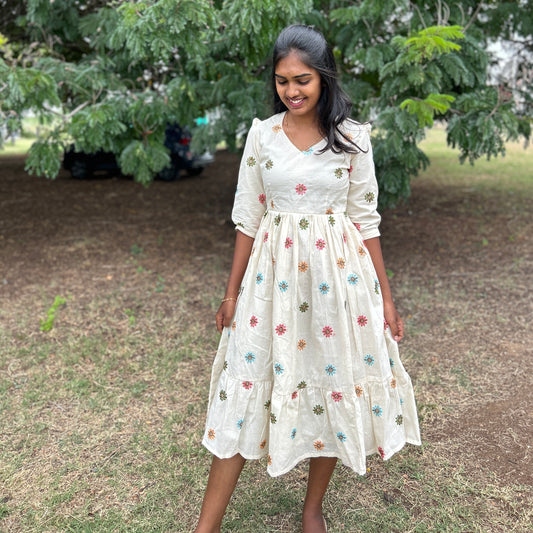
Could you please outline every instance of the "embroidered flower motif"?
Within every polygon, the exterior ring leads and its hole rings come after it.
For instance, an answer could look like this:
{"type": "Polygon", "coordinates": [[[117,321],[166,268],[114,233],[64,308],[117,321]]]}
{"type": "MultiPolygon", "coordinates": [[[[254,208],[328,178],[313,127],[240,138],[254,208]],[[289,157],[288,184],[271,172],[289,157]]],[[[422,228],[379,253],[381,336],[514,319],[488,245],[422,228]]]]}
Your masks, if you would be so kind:
{"type": "Polygon", "coordinates": [[[223,364],[223,370],[227,370],[228,366],[228,362],[225,360],[223,364]]]}
{"type": "Polygon", "coordinates": [[[281,215],[278,214],[274,219],[274,224],[277,226],[279,226],[281,219],[281,215]]]}
{"type": "Polygon", "coordinates": [[[266,231],[263,238],[263,242],[267,243],[266,242],[268,241],[269,233],[267,232],[266,231]]]}
{"type": "Polygon", "coordinates": [[[403,417],[400,413],[400,415],[397,415],[395,421],[397,425],[402,425],[403,423],[403,417]]]}
{"type": "Polygon", "coordinates": [[[333,213],[333,209],[332,208],[328,208],[325,212],[325,214],[330,215],[334,214],[333,213]]]}
{"type": "Polygon", "coordinates": [[[263,275],[260,273],[259,272],[256,276],[256,284],[258,285],[262,283],[264,279],[263,275]]]}
{"type": "Polygon", "coordinates": [[[354,221],[354,225],[359,232],[361,228],[361,227],[359,223],[355,222],[354,221]]]}
{"type": "Polygon", "coordinates": [[[378,447],[378,451],[381,456],[382,460],[385,456],[385,453],[382,447],[378,447]]]}
{"type": "Polygon", "coordinates": [[[372,408],[374,415],[379,417],[381,416],[383,412],[382,408],[378,405],[374,405],[372,408]]]}
{"type": "Polygon", "coordinates": [[[242,382],[243,388],[247,389],[245,390],[250,390],[252,388],[253,384],[252,382],[248,381],[244,381],[242,382]]]}
{"type": "Polygon", "coordinates": [[[264,204],[266,200],[266,195],[264,194],[260,194],[258,197],[259,202],[262,204],[264,204]]]}
{"type": "Polygon", "coordinates": [[[309,227],[309,223],[307,219],[305,218],[301,218],[299,222],[299,227],[304,230],[308,228],[309,227]]]}
{"type": "Polygon", "coordinates": [[[318,440],[314,442],[314,446],[316,450],[320,451],[324,449],[325,445],[319,440],[318,440]]]}
{"type": "Polygon", "coordinates": [[[339,269],[344,269],[346,264],[344,258],[338,258],[337,261],[337,265],[339,269]]]}
{"type": "Polygon", "coordinates": [[[259,322],[257,317],[254,314],[250,319],[250,321],[249,322],[251,327],[256,327],[258,323],[259,322]]]}
{"type": "Polygon", "coordinates": [[[233,321],[232,324],[231,328],[233,332],[234,331],[236,330],[236,321],[233,321]]]}
{"type": "Polygon", "coordinates": [[[384,322],[384,330],[386,331],[388,329],[389,325],[387,321],[385,319],[384,322]]]}
{"type": "Polygon", "coordinates": [[[298,393],[299,392],[295,391],[291,394],[291,399],[296,399],[298,397],[298,393]]]}
{"type": "Polygon", "coordinates": [[[374,280],[374,292],[379,295],[380,293],[380,285],[378,280],[374,280]]]}
{"type": "Polygon", "coordinates": [[[324,282],[319,285],[319,290],[321,293],[322,294],[326,294],[328,293],[330,288],[328,284],[325,282],[324,282]]]}
{"type": "Polygon", "coordinates": [[[343,242],[346,243],[347,241],[346,234],[344,233],[342,234],[343,240],[343,242]]]}
{"type": "Polygon", "coordinates": [[[314,406],[313,409],[314,414],[318,416],[323,414],[324,412],[324,407],[319,404],[318,404],[314,406]]]}
{"type": "Polygon", "coordinates": [[[335,169],[334,173],[337,179],[340,179],[342,177],[343,173],[343,172],[342,168],[338,168],[336,169],[335,169]]]}
{"type": "Polygon", "coordinates": [[[392,358],[389,358],[390,367],[393,368],[394,366],[394,362],[392,358]]]}
{"type": "Polygon", "coordinates": [[[270,204],[272,209],[274,209],[274,202],[272,198],[270,204]]]}
{"type": "Polygon", "coordinates": [[[390,383],[392,389],[395,389],[397,385],[396,379],[394,378],[393,377],[390,383]]]}
{"type": "Polygon", "coordinates": [[[290,438],[294,440],[295,437],[297,432],[296,428],[293,428],[291,432],[290,438]]]}
{"type": "Polygon", "coordinates": [[[311,155],[313,153],[313,149],[314,148],[310,147],[306,150],[302,150],[302,154],[305,155],[311,155]]]}
{"type": "Polygon", "coordinates": [[[367,203],[371,203],[373,202],[375,198],[375,194],[372,192],[367,192],[364,196],[365,200],[367,203]]]}
{"type": "Polygon", "coordinates": [[[359,246],[358,251],[359,255],[362,256],[362,257],[366,255],[366,252],[363,246],[359,246]]]}
{"type": "Polygon", "coordinates": [[[255,354],[251,352],[247,352],[245,355],[245,359],[247,363],[252,363],[254,362],[256,358],[255,354]]]}
{"type": "Polygon", "coordinates": [[[358,277],[355,273],[352,273],[348,275],[347,279],[348,283],[352,285],[356,285],[358,281],[359,278],[358,277]]]}
{"type": "Polygon", "coordinates": [[[343,397],[342,393],[340,392],[334,392],[334,390],[331,394],[332,398],[335,402],[339,402],[343,397]]]}
{"type": "Polygon", "coordinates": [[[336,374],[336,369],[334,365],[330,364],[328,364],[325,368],[325,372],[330,376],[336,374]]]}
{"type": "Polygon", "coordinates": [[[337,437],[341,442],[345,442],[347,438],[345,434],[341,432],[339,432],[337,433],[337,437]]]}
{"type": "Polygon", "coordinates": [[[325,240],[323,239],[317,239],[315,245],[318,250],[322,250],[325,248],[326,244],[325,240]]]}
{"type": "Polygon", "coordinates": [[[260,449],[264,449],[266,446],[267,441],[265,440],[263,440],[259,445],[260,449]]]}
{"type": "Polygon", "coordinates": [[[288,289],[288,282],[286,281],[280,281],[278,285],[281,292],[286,292],[288,289]]]}
{"type": "Polygon", "coordinates": [[[400,405],[403,405],[404,401],[401,397],[400,400],[400,405]]]}
{"type": "Polygon", "coordinates": [[[277,375],[279,375],[283,374],[284,370],[283,366],[279,363],[276,363],[274,366],[274,370],[277,375]]]}
{"type": "Polygon", "coordinates": [[[307,387],[307,383],[304,381],[298,382],[297,389],[302,390],[306,388],[307,387]]]}
{"type": "Polygon", "coordinates": [[[273,161],[269,159],[265,164],[265,168],[268,170],[270,170],[272,169],[274,164],[273,165],[273,161]]]}
{"type": "Polygon", "coordinates": [[[303,184],[298,184],[295,188],[297,194],[300,195],[304,195],[307,191],[307,187],[303,184]]]}
{"type": "Polygon", "coordinates": [[[277,422],[277,418],[275,414],[274,413],[270,413],[270,420],[272,424],[278,423],[277,422]]]}
{"type": "Polygon", "coordinates": [[[248,157],[246,162],[249,167],[251,167],[255,166],[256,162],[255,158],[253,156],[249,156],[251,157],[248,157]]]}
{"type": "Polygon", "coordinates": [[[357,397],[359,397],[363,395],[363,388],[361,386],[357,385],[355,387],[355,392],[357,397]]]}
{"type": "Polygon", "coordinates": [[[329,326],[325,326],[322,330],[323,335],[328,338],[332,336],[334,334],[333,332],[333,328],[329,326]]]}
{"type": "Polygon", "coordinates": [[[271,406],[271,400],[267,400],[266,402],[265,400],[264,406],[265,410],[269,410],[271,406]]]}
{"type": "Polygon", "coordinates": [[[375,360],[373,356],[369,354],[368,354],[366,355],[365,355],[364,359],[367,365],[371,366],[374,364],[375,360]]]}
{"type": "Polygon", "coordinates": [[[304,261],[300,261],[298,265],[298,268],[300,272],[305,273],[308,269],[308,264],[304,261]]]}
{"type": "Polygon", "coordinates": [[[357,322],[359,326],[363,327],[367,325],[368,321],[367,317],[363,315],[361,315],[357,318],[357,322]]]}
{"type": "Polygon", "coordinates": [[[244,423],[244,419],[239,419],[241,420],[238,420],[236,424],[238,428],[238,429],[242,429],[243,423],[244,423]]]}
{"type": "Polygon", "coordinates": [[[215,439],[215,436],[216,434],[214,429],[209,429],[207,435],[209,440],[211,440],[215,439]]]}
{"type": "Polygon", "coordinates": [[[284,245],[286,249],[289,249],[293,244],[293,240],[289,237],[287,237],[285,241],[285,245],[284,245]]]}
{"type": "Polygon", "coordinates": [[[269,466],[272,464],[272,459],[270,454],[267,454],[267,462],[269,466]]]}
{"type": "Polygon", "coordinates": [[[306,341],[304,339],[300,339],[297,344],[297,349],[301,351],[306,347],[306,341]]]}
{"type": "Polygon", "coordinates": [[[284,324],[280,324],[276,326],[275,331],[277,334],[279,336],[284,335],[287,330],[286,326],[284,324]]]}
{"type": "Polygon", "coordinates": [[[328,219],[329,224],[333,227],[334,226],[336,222],[334,217],[333,216],[329,216],[328,219]]]}
{"type": "Polygon", "coordinates": [[[309,304],[307,302],[303,302],[299,307],[300,312],[306,312],[309,308],[309,304]]]}
{"type": "Polygon", "coordinates": [[[272,127],[272,131],[275,133],[279,133],[282,129],[282,126],[279,124],[277,124],[272,127]]]}
{"type": "Polygon", "coordinates": [[[225,401],[227,398],[227,394],[225,390],[221,390],[219,393],[219,397],[221,401],[225,401]]]}
{"type": "Polygon", "coordinates": [[[353,170],[353,165],[350,165],[349,171],[350,175],[353,170]]]}

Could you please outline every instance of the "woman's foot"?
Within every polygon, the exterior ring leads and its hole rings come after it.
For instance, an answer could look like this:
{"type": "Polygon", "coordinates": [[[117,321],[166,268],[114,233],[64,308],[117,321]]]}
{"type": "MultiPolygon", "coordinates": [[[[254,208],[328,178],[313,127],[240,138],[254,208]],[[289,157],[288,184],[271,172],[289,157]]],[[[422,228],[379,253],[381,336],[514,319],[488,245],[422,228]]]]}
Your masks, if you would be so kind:
{"type": "Polygon", "coordinates": [[[303,533],[326,533],[327,529],[326,522],[321,512],[313,512],[315,513],[308,512],[304,512],[302,518],[303,533]]]}

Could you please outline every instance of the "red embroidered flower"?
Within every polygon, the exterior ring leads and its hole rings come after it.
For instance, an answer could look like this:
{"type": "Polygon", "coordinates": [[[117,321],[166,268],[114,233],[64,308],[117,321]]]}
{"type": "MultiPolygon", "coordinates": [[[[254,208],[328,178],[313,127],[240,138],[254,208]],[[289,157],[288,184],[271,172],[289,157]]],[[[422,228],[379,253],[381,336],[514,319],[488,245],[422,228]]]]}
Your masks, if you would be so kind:
{"type": "Polygon", "coordinates": [[[339,402],[342,398],[343,396],[341,392],[332,392],[331,397],[332,395],[332,399],[336,402],[339,402]]]}
{"type": "Polygon", "coordinates": [[[293,245],[293,240],[289,237],[287,237],[285,241],[285,248],[288,249],[293,245]]]}
{"type": "Polygon", "coordinates": [[[250,318],[250,326],[253,327],[257,326],[258,322],[258,318],[254,315],[250,318]]]}
{"type": "Polygon", "coordinates": [[[266,195],[264,194],[260,194],[258,198],[260,203],[263,204],[265,203],[266,199],[266,195]]]}
{"type": "Polygon", "coordinates": [[[368,322],[368,320],[366,316],[362,315],[360,315],[357,319],[358,324],[362,327],[366,326],[368,322]]]}
{"type": "Polygon", "coordinates": [[[384,330],[387,330],[389,326],[388,322],[385,320],[384,321],[384,330]]]}
{"type": "Polygon", "coordinates": [[[295,188],[296,192],[298,195],[302,195],[306,193],[307,189],[305,185],[303,184],[298,184],[295,188]]]}
{"type": "Polygon", "coordinates": [[[241,383],[246,390],[250,390],[252,388],[253,384],[253,383],[249,381],[245,381],[241,383]]]}
{"type": "Polygon", "coordinates": [[[359,223],[355,222],[354,225],[359,232],[361,227],[359,223]]]}
{"type": "Polygon", "coordinates": [[[315,242],[316,247],[318,250],[322,250],[325,248],[326,244],[325,240],[321,239],[317,239],[316,244],[315,242]]]}
{"type": "Polygon", "coordinates": [[[286,326],[283,324],[278,324],[275,329],[275,331],[277,334],[279,336],[284,335],[287,330],[286,326]]]}
{"type": "Polygon", "coordinates": [[[346,235],[347,234],[343,233],[343,240],[345,244],[347,241],[346,235]]]}
{"type": "Polygon", "coordinates": [[[296,391],[295,390],[292,394],[292,399],[296,399],[298,395],[298,392],[296,391]]]}
{"type": "Polygon", "coordinates": [[[328,338],[332,336],[333,334],[333,329],[329,326],[325,326],[322,331],[323,335],[328,338]]]}
{"type": "Polygon", "coordinates": [[[353,165],[350,165],[349,172],[350,174],[353,170],[353,165]]]}
{"type": "Polygon", "coordinates": [[[382,447],[378,447],[378,450],[382,458],[384,458],[385,454],[384,449],[383,451],[382,447]]]}
{"type": "Polygon", "coordinates": [[[269,235],[269,233],[267,232],[265,232],[263,240],[263,242],[267,242],[269,235]]]}

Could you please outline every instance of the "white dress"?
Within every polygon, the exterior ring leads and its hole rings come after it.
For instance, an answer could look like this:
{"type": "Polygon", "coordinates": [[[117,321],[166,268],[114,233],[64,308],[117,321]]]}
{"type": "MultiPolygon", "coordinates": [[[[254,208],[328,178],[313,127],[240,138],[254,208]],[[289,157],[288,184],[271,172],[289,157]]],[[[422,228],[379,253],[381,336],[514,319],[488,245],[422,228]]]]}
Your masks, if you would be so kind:
{"type": "Polygon", "coordinates": [[[366,455],[378,452],[386,460],[408,443],[421,444],[412,384],[400,361],[397,347],[384,320],[381,289],[363,240],[378,236],[377,189],[370,140],[370,126],[347,122],[344,130],[362,150],[356,154],[327,152],[316,154],[325,143],[324,139],[306,152],[299,151],[283,132],[283,112],[264,121],[254,120],[248,136],[241,164],[232,217],[237,229],[255,239],[239,294],[233,324],[223,332],[213,367],[208,411],[203,444],[219,458],[229,458],[238,453],[249,460],[268,456],[268,473],[273,476],[284,474],[305,458],[322,456],[335,457],[361,475],[366,472],[366,455]]]}

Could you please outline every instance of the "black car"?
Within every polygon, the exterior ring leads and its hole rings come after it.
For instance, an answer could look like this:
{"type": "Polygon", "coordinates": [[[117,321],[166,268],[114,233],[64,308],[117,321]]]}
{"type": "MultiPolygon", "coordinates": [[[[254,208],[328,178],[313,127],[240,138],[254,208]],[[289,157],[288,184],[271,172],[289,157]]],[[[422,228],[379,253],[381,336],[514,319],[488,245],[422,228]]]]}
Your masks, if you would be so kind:
{"type": "MultiPolygon", "coordinates": [[[[207,152],[200,156],[192,154],[190,150],[191,136],[190,131],[185,127],[175,124],[167,126],[165,133],[165,146],[170,150],[171,164],[158,173],[157,178],[166,181],[173,181],[179,179],[182,169],[190,176],[200,175],[203,169],[214,161],[213,155],[207,152]]],[[[120,169],[114,154],[110,152],[100,151],[94,153],[76,152],[73,144],[69,150],[64,153],[63,167],[70,172],[74,179],[88,179],[96,173],[120,174],[120,169]]]]}

